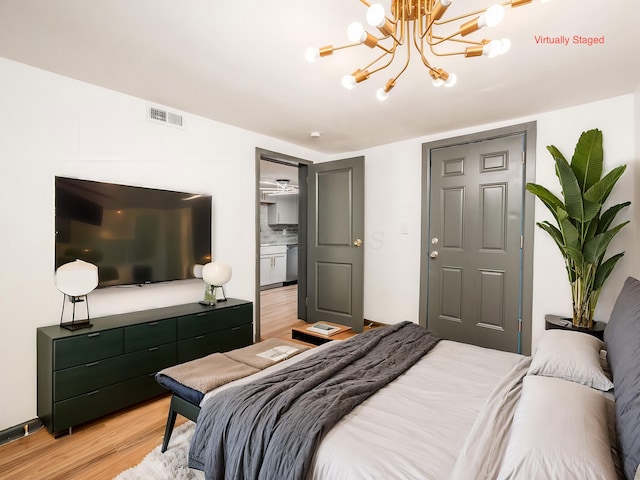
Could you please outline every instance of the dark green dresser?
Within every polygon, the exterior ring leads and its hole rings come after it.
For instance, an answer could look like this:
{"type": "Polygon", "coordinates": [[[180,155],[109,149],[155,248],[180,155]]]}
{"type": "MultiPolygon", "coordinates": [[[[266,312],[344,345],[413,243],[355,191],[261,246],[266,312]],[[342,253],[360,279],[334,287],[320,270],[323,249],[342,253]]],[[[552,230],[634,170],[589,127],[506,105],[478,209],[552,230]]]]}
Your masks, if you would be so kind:
{"type": "Polygon", "coordinates": [[[73,332],[54,326],[37,328],[37,413],[50,432],[56,435],[68,432],[75,426],[166,392],[154,379],[155,373],[166,367],[218,352],[239,348],[253,343],[253,303],[231,298],[214,306],[205,306],[195,303],[96,318],[92,318],[93,327],[73,332]]]}

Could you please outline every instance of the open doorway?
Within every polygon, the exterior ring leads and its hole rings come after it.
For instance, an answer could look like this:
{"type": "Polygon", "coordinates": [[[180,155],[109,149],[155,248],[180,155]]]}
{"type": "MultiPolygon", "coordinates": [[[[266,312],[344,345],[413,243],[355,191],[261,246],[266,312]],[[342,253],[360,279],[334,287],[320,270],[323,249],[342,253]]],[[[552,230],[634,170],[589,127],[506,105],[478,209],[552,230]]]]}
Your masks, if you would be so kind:
{"type": "Polygon", "coordinates": [[[285,337],[290,334],[292,327],[300,324],[306,317],[306,172],[309,161],[257,148],[256,153],[256,261],[255,342],[268,338],[285,337]]]}

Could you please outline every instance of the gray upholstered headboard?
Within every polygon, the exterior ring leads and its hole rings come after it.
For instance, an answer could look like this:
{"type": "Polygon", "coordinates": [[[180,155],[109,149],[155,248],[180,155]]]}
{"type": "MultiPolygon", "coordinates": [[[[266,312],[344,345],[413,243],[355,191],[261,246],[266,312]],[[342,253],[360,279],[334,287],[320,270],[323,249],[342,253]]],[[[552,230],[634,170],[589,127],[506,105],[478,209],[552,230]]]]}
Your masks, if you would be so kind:
{"type": "Polygon", "coordinates": [[[616,301],[610,318],[605,330],[604,337],[607,353],[607,358],[612,371],[616,404],[616,420],[621,457],[625,474],[628,480],[633,480],[640,461],[640,281],[634,278],[628,277],[616,301]]]}

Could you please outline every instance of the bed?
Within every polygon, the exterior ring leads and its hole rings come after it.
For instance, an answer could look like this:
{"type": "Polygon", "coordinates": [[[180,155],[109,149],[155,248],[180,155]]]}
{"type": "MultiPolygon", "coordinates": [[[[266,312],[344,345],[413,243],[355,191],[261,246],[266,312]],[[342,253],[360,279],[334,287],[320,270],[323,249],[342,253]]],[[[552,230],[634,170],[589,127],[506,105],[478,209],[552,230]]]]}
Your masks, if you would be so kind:
{"type": "Polygon", "coordinates": [[[189,466],[204,470],[206,478],[321,479],[615,479],[640,480],[640,281],[628,278],[619,296],[606,329],[604,342],[584,333],[559,330],[544,331],[532,358],[434,338],[418,326],[404,322],[356,336],[352,340],[328,343],[207,392],[199,402],[181,400],[197,422],[190,450],[189,466]],[[337,367],[326,375],[318,365],[344,358],[368,348],[364,344],[390,342],[381,353],[356,358],[356,373],[345,374],[337,367]],[[392,340],[371,340],[378,330],[404,331],[407,336],[392,340]],[[396,371],[380,381],[374,374],[379,363],[378,371],[396,371]],[[427,350],[408,362],[403,359],[421,349],[427,350]]]}

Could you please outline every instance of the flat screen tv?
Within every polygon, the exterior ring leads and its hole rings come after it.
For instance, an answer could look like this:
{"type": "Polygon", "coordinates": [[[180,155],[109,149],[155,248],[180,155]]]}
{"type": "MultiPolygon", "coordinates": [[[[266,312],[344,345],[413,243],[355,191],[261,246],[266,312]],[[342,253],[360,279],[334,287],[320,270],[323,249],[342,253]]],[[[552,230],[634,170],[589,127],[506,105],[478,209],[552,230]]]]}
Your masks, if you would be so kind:
{"type": "Polygon", "coordinates": [[[79,259],[98,265],[99,287],[119,285],[142,285],[151,283],[193,278],[193,268],[195,264],[205,264],[211,260],[211,196],[62,177],[55,177],[55,269],[68,262],[79,259]]]}

